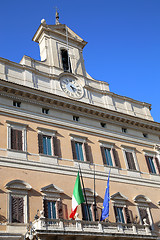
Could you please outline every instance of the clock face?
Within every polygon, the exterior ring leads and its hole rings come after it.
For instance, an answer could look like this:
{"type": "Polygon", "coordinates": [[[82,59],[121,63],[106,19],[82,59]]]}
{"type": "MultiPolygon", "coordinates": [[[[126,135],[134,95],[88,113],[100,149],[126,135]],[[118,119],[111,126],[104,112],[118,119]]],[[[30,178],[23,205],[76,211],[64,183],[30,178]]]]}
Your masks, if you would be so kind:
{"type": "Polygon", "coordinates": [[[84,92],[82,86],[78,83],[77,82],[77,81],[67,77],[62,79],[61,78],[60,83],[61,87],[64,92],[69,96],[73,98],[81,98],[83,96],[84,92]]]}

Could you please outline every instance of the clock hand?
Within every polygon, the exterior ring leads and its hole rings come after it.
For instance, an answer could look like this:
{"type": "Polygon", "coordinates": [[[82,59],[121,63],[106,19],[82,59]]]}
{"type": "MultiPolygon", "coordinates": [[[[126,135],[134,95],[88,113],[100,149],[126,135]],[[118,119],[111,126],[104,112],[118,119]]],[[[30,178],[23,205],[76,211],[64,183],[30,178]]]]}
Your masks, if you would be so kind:
{"type": "Polygon", "coordinates": [[[70,84],[70,87],[75,93],[76,89],[76,88],[71,85],[70,84]]]}

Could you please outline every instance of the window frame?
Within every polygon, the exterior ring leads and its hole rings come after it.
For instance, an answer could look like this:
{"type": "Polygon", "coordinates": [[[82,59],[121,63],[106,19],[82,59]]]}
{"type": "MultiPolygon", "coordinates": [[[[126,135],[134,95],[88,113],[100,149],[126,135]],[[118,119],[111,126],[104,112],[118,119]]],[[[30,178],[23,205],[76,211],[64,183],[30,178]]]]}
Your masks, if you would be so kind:
{"type": "MultiPolygon", "coordinates": [[[[115,143],[107,142],[99,140],[101,151],[102,159],[104,166],[117,168],[121,168],[121,165],[120,160],[118,155],[118,157],[114,156],[113,150],[114,151],[118,152],[117,151],[116,148],[115,143]],[[105,150],[106,149],[110,149],[110,155],[111,157],[112,165],[108,165],[107,162],[105,150]],[[105,153],[105,159],[104,158],[103,154],[104,155],[105,153]],[[104,159],[106,162],[107,163],[104,163],[104,159]],[[101,149],[104,148],[104,150],[101,149]],[[116,163],[117,161],[117,165],[116,163]]],[[[117,152],[116,154],[118,154],[117,152]]]]}
{"type": "MultiPolygon", "coordinates": [[[[38,151],[39,155],[41,155],[51,157],[56,157],[54,149],[53,140],[54,136],[55,138],[56,136],[57,131],[49,129],[39,128],[38,126],[37,130],[38,128],[38,136],[39,134],[42,135],[42,146],[43,144],[43,137],[50,137],[51,141],[50,140],[51,147],[50,145],[51,149],[51,155],[45,154],[43,150],[43,153],[40,153],[38,149],[38,151]]],[[[38,142],[38,147],[39,149],[39,140],[38,142]]],[[[43,147],[44,149],[44,146],[43,147]]]]}
{"type": "MultiPolygon", "coordinates": [[[[58,187],[53,184],[49,184],[51,185],[48,185],[42,188],[41,189],[40,191],[42,192],[43,200],[43,205],[44,217],[46,213],[45,212],[45,207],[44,202],[47,201],[51,202],[55,202],[55,210],[56,218],[50,218],[53,219],[57,219],[61,218],[60,215],[59,211],[58,207],[59,209],[59,204],[62,204],[62,199],[61,194],[65,192],[64,191],[58,187]]],[[[62,215],[64,215],[63,211],[63,207],[62,210],[62,215]]]]}
{"type": "MultiPolygon", "coordinates": [[[[112,204],[113,204],[115,219],[116,223],[117,221],[118,223],[117,219],[116,212],[115,208],[122,208],[123,217],[124,221],[124,225],[125,223],[126,225],[128,220],[127,218],[125,209],[128,209],[127,202],[128,202],[128,198],[119,192],[116,192],[118,193],[113,194],[110,199],[111,199],[112,204]]],[[[129,216],[130,222],[132,222],[132,219],[130,215],[129,216]]],[[[127,210],[129,214],[129,212],[131,210],[127,210]]],[[[119,222],[119,223],[122,223],[123,225],[123,222],[119,222]]]]}
{"type": "Polygon", "coordinates": [[[125,146],[121,145],[124,158],[127,170],[132,171],[140,171],[136,155],[135,150],[137,149],[127,146],[125,146]],[[133,169],[129,168],[128,160],[126,154],[126,152],[132,153],[132,155],[134,163],[136,169],[133,169]]]}
{"type": "Polygon", "coordinates": [[[143,223],[140,212],[140,208],[142,208],[146,210],[148,215],[149,224],[153,230],[153,222],[151,213],[150,209],[150,205],[151,201],[148,197],[145,196],[140,194],[141,195],[138,195],[133,199],[136,204],[137,208],[137,210],[141,226],[142,225],[144,225],[144,221],[143,223]]]}
{"type": "Polygon", "coordinates": [[[157,152],[145,150],[143,148],[144,157],[146,161],[146,163],[148,170],[149,174],[154,175],[160,175],[160,171],[158,167],[159,164],[159,168],[160,166],[159,154],[157,152]],[[148,166],[148,164],[150,164],[149,160],[147,161],[146,157],[150,157],[152,158],[152,162],[155,169],[155,173],[150,171],[151,167],[151,165],[148,166]],[[157,158],[158,163],[156,161],[157,158]]]}
{"type": "Polygon", "coordinates": [[[7,211],[8,221],[9,224],[27,224],[29,219],[29,207],[28,193],[32,188],[29,184],[21,180],[14,180],[6,184],[5,188],[7,189],[8,197],[8,201],[7,205],[8,205],[7,211]],[[19,197],[23,198],[23,223],[12,222],[12,197],[19,197]]]}
{"type": "Polygon", "coordinates": [[[23,152],[27,152],[27,129],[28,125],[16,122],[8,121],[7,119],[6,123],[7,121],[7,149],[11,151],[23,152]],[[11,129],[22,131],[22,150],[14,149],[11,148],[11,140],[12,142],[11,135],[11,129]]]}
{"type": "Polygon", "coordinates": [[[76,161],[80,163],[90,163],[90,155],[88,147],[87,138],[88,137],[79,136],[70,134],[71,144],[73,159],[73,161],[76,161]],[[76,145],[74,144],[78,143],[82,144],[82,149],[83,157],[84,161],[80,160],[78,160],[77,155],[76,149],[76,145]]]}

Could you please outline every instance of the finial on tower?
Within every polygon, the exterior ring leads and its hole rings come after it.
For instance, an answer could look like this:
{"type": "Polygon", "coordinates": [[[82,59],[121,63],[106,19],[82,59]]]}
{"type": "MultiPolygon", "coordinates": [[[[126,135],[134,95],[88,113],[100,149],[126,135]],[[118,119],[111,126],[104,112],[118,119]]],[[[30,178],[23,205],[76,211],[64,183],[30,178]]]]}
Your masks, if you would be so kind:
{"type": "Polygon", "coordinates": [[[56,20],[55,24],[57,25],[60,24],[59,19],[59,14],[57,10],[57,7],[56,10],[56,20]]]}

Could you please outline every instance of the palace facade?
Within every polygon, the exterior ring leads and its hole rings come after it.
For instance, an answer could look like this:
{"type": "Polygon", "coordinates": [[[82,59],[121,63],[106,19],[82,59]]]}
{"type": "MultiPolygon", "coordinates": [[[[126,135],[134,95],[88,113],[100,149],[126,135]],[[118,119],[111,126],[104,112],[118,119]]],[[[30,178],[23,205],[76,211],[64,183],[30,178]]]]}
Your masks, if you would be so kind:
{"type": "Polygon", "coordinates": [[[48,25],[43,18],[32,40],[39,44],[41,62],[24,55],[20,63],[11,62],[7,59],[0,58],[0,169],[1,176],[0,187],[0,239],[37,239],[41,240],[62,239],[104,239],[108,240],[113,239],[159,239],[160,207],[160,123],[154,122],[150,112],[152,105],[110,92],[108,83],[93,79],[86,71],[83,58],[83,49],[87,43],[79,36],[64,24],[59,23],[58,13],[55,25],[48,25]],[[84,204],[78,207],[76,220],[69,219],[73,189],[79,167],[82,173],[88,205],[84,204]],[[100,218],[107,181],[108,174],[110,170],[110,214],[107,221],[99,222],[100,218]]]}

